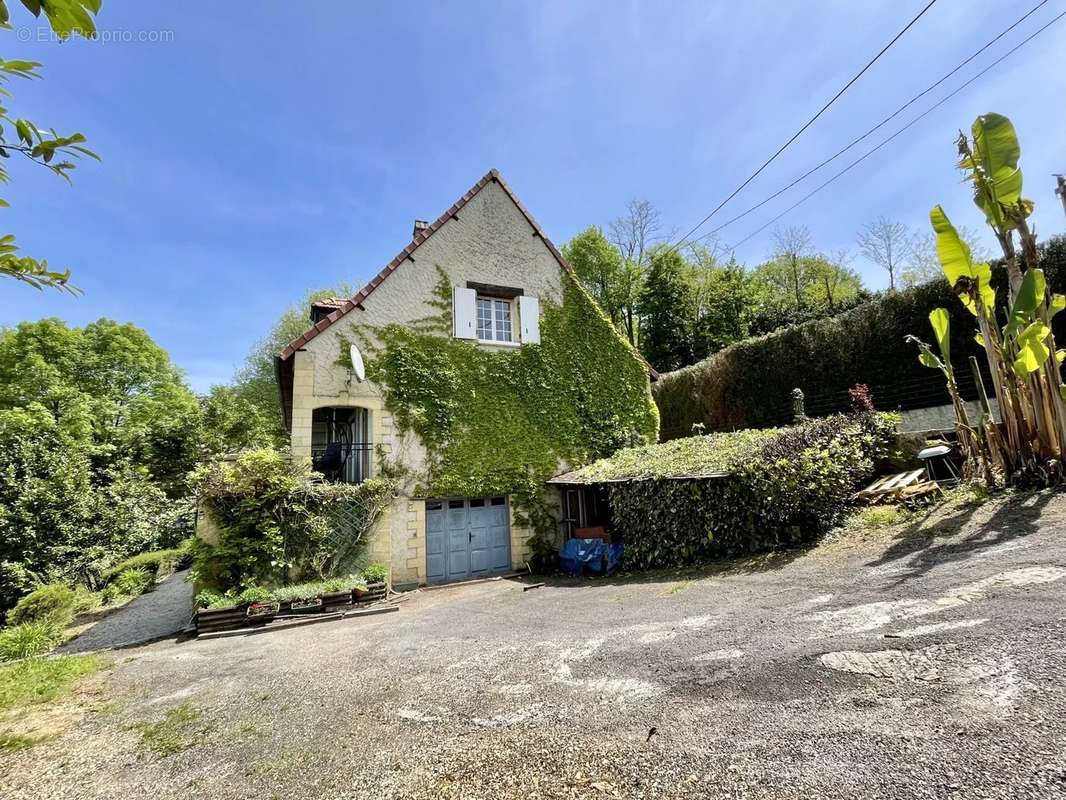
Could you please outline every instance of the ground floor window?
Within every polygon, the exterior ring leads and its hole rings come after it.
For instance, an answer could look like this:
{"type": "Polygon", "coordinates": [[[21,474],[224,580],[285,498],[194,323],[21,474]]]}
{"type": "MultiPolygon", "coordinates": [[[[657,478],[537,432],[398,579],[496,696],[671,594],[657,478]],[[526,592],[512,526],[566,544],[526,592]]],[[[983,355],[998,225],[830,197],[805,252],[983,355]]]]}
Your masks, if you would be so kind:
{"type": "Polygon", "coordinates": [[[312,415],[312,456],[313,468],[331,481],[358,484],[371,477],[373,446],[371,431],[370,413],[368,409],[357,407],[326,407],[313,410],[312,415]]]}

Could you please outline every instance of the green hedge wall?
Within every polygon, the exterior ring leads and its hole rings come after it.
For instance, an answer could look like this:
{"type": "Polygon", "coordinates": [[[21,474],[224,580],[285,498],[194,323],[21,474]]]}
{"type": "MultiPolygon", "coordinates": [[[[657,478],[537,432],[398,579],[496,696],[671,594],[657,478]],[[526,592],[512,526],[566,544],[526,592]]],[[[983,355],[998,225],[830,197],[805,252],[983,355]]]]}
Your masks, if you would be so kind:
{"type": "MultiPolygon", "coordinates": [[[[898,416],[885,414],[836,415],[781,430],[766,439],[723,478],[670,479],[664,477],[607,484],[614,528],[621,533],[625,548],[624,563],[627,569],[663,568],[691,564],[717,557],[748,553],[811,540],[838,521],[854,490],[872,476],[875,462],[886,454],[894,437],[898,416]]],[[[718,444],[713,437],[702,437],[710,447],[718,444]]]]}
{"type": "MultiPolygon", "coordinates": [[[[785,424],[791,417],[791,391],[798,386],[808,398],[808,411],[814,415],[847,409],[847,388],[862,382],[871,387],[878,410],[898,410],[950,403],[938,373],[919,365],[916,348],[903,342],[907,333],[930,339],[928,314],[934,307],[946,307],[952,315],[952,354],[961,376],[960,387],[965,397],[973,397],[974,385],[969,373],[968,355],[978,355],[984,369],[982,352],[973,340],[974,320],[952,293],[943,279],[879,298],[833,318],[809,322],[735,344],[690,367],[662,375],[652,391],[659,408],[662,441],[691,435],[693,423],[703,423],[709,432],[785,424]]],[[[1066,292],[1066,237],[1056,237],[1043,246],[1043,266],[1051,291],[1066,292]]],[[[1053,320],[1057,341],[1066,342],[1066,314],[1053,320]]],[[[1005,283],[1005,268],[993,263],[993,281],[1001,290],[1005,283]]]]}

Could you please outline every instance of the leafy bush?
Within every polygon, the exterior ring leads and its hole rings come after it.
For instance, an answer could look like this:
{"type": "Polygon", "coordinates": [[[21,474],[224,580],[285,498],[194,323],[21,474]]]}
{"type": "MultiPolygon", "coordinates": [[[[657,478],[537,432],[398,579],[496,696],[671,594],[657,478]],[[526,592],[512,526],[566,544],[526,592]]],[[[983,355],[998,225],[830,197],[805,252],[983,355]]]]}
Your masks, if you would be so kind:
{"type": "Polygon", "coordinates": [[[218,592],[207,590],[203,590],[198,592],[195,598],[195,607],[199,609],[209,609],[226,607],[236,605],[236,598],[227,596],[218,592]]]}
{"type": "Polygon", "coordinates": [[[154,586],[155,580],[154,576],[144,569],[140,568],[128,568],[116,576],[103,590],[102,595],[105,602],[110,603],[122,598],[131,598],[139,596],[154,586]]]}
{"type": "Polygon", "coordinates": [[[192,544],[191,540],[183,543],[180,547],[146,552],[121,561],[103,572],[101,577],[105,581],[110,581],[116,576],[128,569],[142,569],[148,571],[157,579],[161,579],[173,573],[178,569],[188,564],[191,559],[190,551],[192,544]]]}
{"type": "Polygon", "coordinates": [[[273,591],[261,586],[249,586],[240,592],[232,591],[224,594],[208,590],[203,590],[196,595],[196,607],[203,609],[233,608],[246,606],[252,603],[262,603],[277,602],[278,599],[273,591]]]}
{"type": "Polygon", "coordinates": [[[271,602],[274,598],[272,592],[267,588],[260,586],[249,586],[238,595],[236,599],[238,605],[247,605],[253,603],[262,603],[271,602]]]}
{"type": "Polygon", "coordinates": [[[262,450],[241,453],[235,460],[211,463],[201,468],[195,476],[204,510],[211,515],[220,530],[217,545],[197,540],[192,547],[195,578],[206,589],[224,592],[251,585],[284,583],[287,577],[321,576],[358,557],[365,544],[364,536],[393,495],[391,483],[372,479],[357,486],[325,483],[303,462],[291,460],[276,451],[262,450]],[[338,542],[338,531],[346,535],[338,542]]]}
{"type": "Polygon", "coordinates": [[[887,452],[899,417],[883,414],[836,415],[785,429],[712,435],[684,440],[688,458],[679,458],[677,442],[642,449],[638,459],[628,450],[577,473],[578,478],[591,483],[612,478],[607,484],[614,524],[625,542],[625,565],[634,568],[673,567],[721,556],[752,552],[811,540],[840,519],[855,488],[872,474],[875,461],[887,452]],[[741,442],[734,447],[723,447],[731,437],[741,442]],[[663,462],[656,462],[657,450],[664,454],[663,462]],[[723,448],[731,454],[723,459],[723,448]]]}
{"type": "Polygon", "coordinates": [[[276,588],[272,592],[273,597],[280,602],[290,602],[294,600],[299,600],[310,599],[319,596],[324,593],[328,593],[323,581],[312,581],[303,583],[290,585],[276,588]]]}
{"type": "Polygon", "coordinates": [[[102,593],[98,592],[94,592],[82,586],[76,586],[74,590],[75,596],[75,600],[74,611],[76,615],[97,610],[103,603],[102,593]]]}
{"type": "Polygon", "coordinates": [[[114,463],[101,469],[99,462],[114,455],[98,451],[91,441],[70,431],[81,424],[77,415],[85,414],[85,424],[91,426],[91,409],[73,406],[61,425],[45,407],[35,406],[0,410],[0,610],[10,608],[22,594],[40,582],[58,582],[98,587],[103,569],[119,560],[173,542],[188,515],[185,505],[171,500],[144,471],[114,463]]]}
{"type": "MultiPolygon", "coordinates": [[[[778,330],[768,335],[739,342],[694,365],[662,375],[652,391],[659,408],[662,441],[690,436],[694,424],[703,424],[708,431],[722,431],[778,425],[791,421],[791,391],[798,386],[806,395],[808,414],[846,411],[849,407],[848,389],[856,384],[867,384],[881,410],[917,408],[951,403],[943,383],[917,362],[913,347],[904,343],[904,335],[929,331],[928,314],[936,307],[946,307],[951,315],[951,348],[956,366],[968,370],[968,356],[982,357],[982,349],[973,341],[971,317],[943,279],[886,295],[837,316],[778,330]]],[[[1040,248],[1049,292],[1066,292],[1066,237],[1056,237],[1040,248]]],[[[993,263],[993,283],[1003,295],[1007,276],[1001,263],[993,263]]],[[[1057,340],[1066,339],[1066,315],[1059,314],[1051,323],[1057,340]]],[[[974,383],[968,379],[959,387],[967,400],[975,397],[974,383]]]]}
{"type": "Polygon", "coordinates": [[[21,599],[7,617],[10,625],[19,625],[25,623],[47,623],[64,628],[73,618],[75,612],[76,596],[74,591],[62,584],[49,584],[35,590],[21,599]]]}
{"type": "Polygon", "coordinates": [[[362,577],[366,583],[376,583],[384,581],[388,575],[388,569],[386,565],[379,563],[371,563],[362,570],[362,577]]]}
{"type": "Polygon", "coordinates": [[[55,623],[48,621],[28,622],[8,627],[0,631],[0,661],[11,661],[43,654],[51,651],[62,638],[62,631],[55,623]]]}

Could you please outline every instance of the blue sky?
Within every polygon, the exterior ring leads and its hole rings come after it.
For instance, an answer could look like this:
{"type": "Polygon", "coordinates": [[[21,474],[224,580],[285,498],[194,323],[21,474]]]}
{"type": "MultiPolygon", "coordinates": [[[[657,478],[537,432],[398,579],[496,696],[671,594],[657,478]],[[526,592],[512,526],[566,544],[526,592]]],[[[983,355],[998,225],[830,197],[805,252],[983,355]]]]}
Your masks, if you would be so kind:
{"type": "MultiPolygon", "coordinates": [[[[413,218],[433,219],[491,167],[498,168],[558,245],[589,224],[607,224],[631,198],[647,198],[659,207],[668,226],[683,233],[709,211],[825,101],[925,3],[912,2],[714,2],[362,3],[337,0],[155,3],[106,0],[98,24],[105,32],[162,32],[163,41],[38,42],[38,24],[18,7],[2,55],[42,61],[46,80],[15,85],[14,112],[64,132],[82,130],[104,160],[78,167],[72,187],[14,158],[2,232],[15,232],[24,251],[73,270],[84,297],[70,298],[5,282],[0,288],[0,325],[54,315],[79,325],[101,316],[135,322],[167,348],[198,391],[226,380],[281,311],[310,288],[367,280],[407,242],[413,218]]],[[[1037,202],[1037,231],[1046,237],[1066,227],[1050,173],[1066,171],[1066,25],[1065,19],[780,223],[808,225],[821,250],[853,249],[856,229],[883,214],[918,228],[938,201],[958,223],[978,227],[980,220],[952,164],[956,131],[990,109],[1012,116],[1021,137],[1027,194],[1037,202]]],[[[1028,11],[1038,0],[940,0],[918,24],[795,145],[720,215],[760,199],[871,126],[1028,11]]],[[[1066,7],[1066,0],[1051,0],[1024,25],[913,111],[943,95],[1066,7]]],[[[721,233],[725,244],[742,238],[803,194],[796,190],[721,233]]],[[[738,258],[754,265],[772,248],[770,229],[738,249],[738,258]]],[[[854,264],[873,288],[887,284],[885,274],[857,257],[854,264]]]]}

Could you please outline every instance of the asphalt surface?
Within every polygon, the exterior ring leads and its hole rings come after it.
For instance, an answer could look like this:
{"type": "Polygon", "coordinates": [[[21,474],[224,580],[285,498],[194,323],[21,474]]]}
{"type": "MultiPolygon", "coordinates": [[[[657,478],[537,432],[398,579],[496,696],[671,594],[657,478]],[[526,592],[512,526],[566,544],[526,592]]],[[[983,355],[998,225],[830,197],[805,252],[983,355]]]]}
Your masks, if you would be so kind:
{"type": "Polygon", "coordinates": [[[0,795],[6,798],[318,798],[1022,798],[1066,797],[1066,495],[1043,494],[1010,503],[951,509],[901,529],[848,533],[814,550],[716,570],[603,581],[555,581],[529,592],[507,581],[416,593],[397,613],[237,639],[160,644],[124,651],[83,703],[89,708],[48,743],[0,757],[0,795]],[[147,747],[144,730],[178,708],[192,721],[171,732],[181,745],[165,754],[147,747]]]}
{"type": "Polygon", "coordinates": [[[192,585],[185,580],[189,570],[183,570],[172,575],[158,585],[151,591],[141,595],[123,607],[105,617],[74,639],[59,648],[59,652],[67,654],[82,653],[100,649],[122,647],[174,634],[190,623],[192,608],[192,585]]]}

